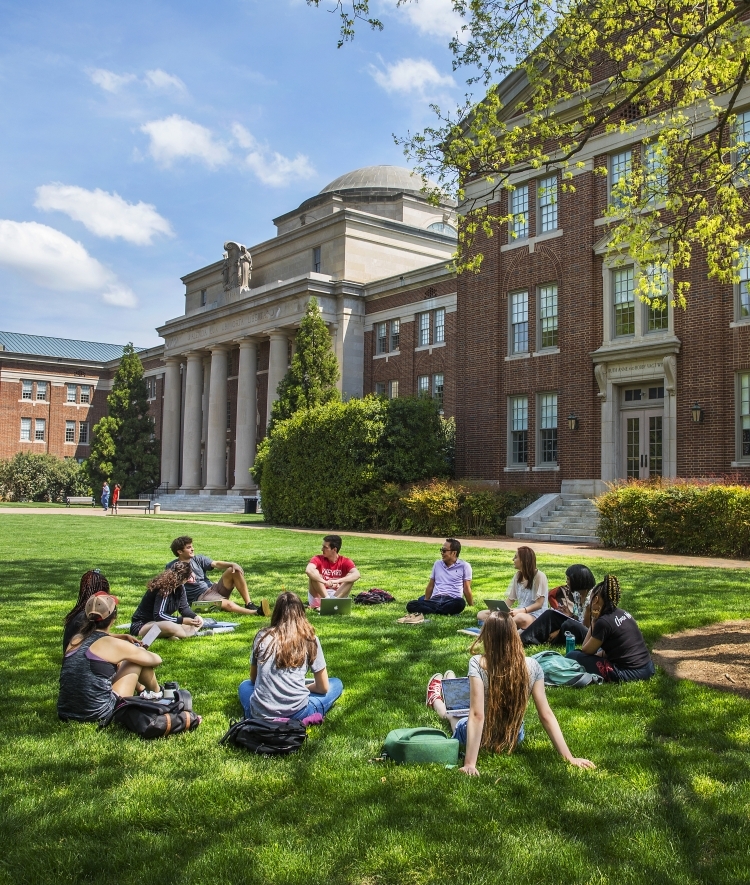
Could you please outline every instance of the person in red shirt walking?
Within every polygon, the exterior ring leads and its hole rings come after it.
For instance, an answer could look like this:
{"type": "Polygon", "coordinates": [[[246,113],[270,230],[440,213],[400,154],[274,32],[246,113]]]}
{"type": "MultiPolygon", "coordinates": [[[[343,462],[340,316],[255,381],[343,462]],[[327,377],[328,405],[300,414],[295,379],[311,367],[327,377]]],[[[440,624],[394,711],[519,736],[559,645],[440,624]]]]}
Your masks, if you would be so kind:
{"type": "Polygon", "coordinates": [[[118,482],[114,487],[112,494],[111,502],[112,514],[117,516],[118,512],[118,505],[120,494],[121,487],[118,482]]]}
{"type": "Polygon", "coordinates": [[[339,535],[326,535],[323,540],[321,554],[312,557],[307,566],[306,573],[309,580],[308,595],[309,605],[313,608],[320,608],[320,599],[328,597],[344,598],[349,595],[353,585],[361,576],[353,561],[339,554],[343,542],[339,535]]]}

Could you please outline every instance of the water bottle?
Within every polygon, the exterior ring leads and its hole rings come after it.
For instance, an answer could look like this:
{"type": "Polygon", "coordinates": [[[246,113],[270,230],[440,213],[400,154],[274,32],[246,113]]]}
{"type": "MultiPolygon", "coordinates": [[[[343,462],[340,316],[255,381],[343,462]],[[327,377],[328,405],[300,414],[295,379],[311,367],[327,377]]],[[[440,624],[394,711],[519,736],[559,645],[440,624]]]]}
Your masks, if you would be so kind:
{"type": "Polygon", "coordinates": [[[163,687],[163,695],[164,699],[174,699],[176,690],[179,690],[179,682],[166,682],[163,687]]]}
{"type": "Polygon", "coordinates": [[[575,637],[570,631],[565,631],[565,650],[566,654],[567,654],[575,650],[575,637]]]}

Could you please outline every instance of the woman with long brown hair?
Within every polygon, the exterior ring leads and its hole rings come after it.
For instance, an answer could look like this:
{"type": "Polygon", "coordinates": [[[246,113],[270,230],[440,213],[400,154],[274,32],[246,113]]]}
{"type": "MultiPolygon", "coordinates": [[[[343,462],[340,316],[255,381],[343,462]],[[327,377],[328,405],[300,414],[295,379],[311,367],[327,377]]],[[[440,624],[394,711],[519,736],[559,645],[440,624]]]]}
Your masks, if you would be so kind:
{"type": "Polygon", "coordinates": [[[427,702],[441,718],[449,722],[454,736],[465,746],[465,760],[461,772],[472,776],[479,774],[476,764],[481,746],[496,753],[511,754],[524,735],[523,721],[529,697],[533,699],[541,723],[555,748],[568,763],[581,768],[595,768],[591,761],[571,755],[556,718],[547,701],[542,668],[535,659],[526,657],[513,617],[507,613],[497,611],[490,614],[471,648],[472,652],[481,644],[484,649],[483,654],[473,654],[469,664],[470,711],[468,717],[458,718],[449,715],[442,697],[442,679],[455,678],[452,671],[434,675],[428,684],[427,702]]]}
{"type": "Polygon", "coordinates": [[[203,624],[203,619],[189,608],[184,585],[190,575],[190,564],[178,562],[155,577],[147,585],[147,590],[131,619],[130,632],[133,636],[142,637],[157,623],[163,636],[181,639],[195,635],[203,624]]]}
{"type": "Polygon", "coordinates": [[[296,593],[284,592],[277,598],[271,618],[271,626],[256,633],[252,648],[250,678],[240,684],[238,693],[246,718],[279,718],[304,719],[317,712],[324,716],[343,691],[343,685],[340,679],[329,677],[321,646],[314,629],[307,619],[302,603],[296,593]],[[308,687],[305,680],[308,670],[312,671],[315,682],[308,687]]]}

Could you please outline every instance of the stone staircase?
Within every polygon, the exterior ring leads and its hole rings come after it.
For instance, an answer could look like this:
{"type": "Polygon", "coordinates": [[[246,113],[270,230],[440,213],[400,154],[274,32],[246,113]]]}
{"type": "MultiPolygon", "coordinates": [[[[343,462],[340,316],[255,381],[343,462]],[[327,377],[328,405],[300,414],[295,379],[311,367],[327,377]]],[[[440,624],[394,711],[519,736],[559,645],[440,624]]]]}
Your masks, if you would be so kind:
{"type": "Polygon", "coordinates": [[[594,503],[590,498],[571,494],[561,494],[554,509],[535,521],[523,531],[514,533],[514,538],[527,541],[552,541],[574,543],[600,543],[597,534],[598,512],[594,503]]]}
{"type": "Polygon", "coordinates": [[[160,503],[162,512],[174,511],[179,512],[239,513],[244,513],[244,498],[240,495],[197,495],[163,494],[156,498],[153,503],[160,503]]]}

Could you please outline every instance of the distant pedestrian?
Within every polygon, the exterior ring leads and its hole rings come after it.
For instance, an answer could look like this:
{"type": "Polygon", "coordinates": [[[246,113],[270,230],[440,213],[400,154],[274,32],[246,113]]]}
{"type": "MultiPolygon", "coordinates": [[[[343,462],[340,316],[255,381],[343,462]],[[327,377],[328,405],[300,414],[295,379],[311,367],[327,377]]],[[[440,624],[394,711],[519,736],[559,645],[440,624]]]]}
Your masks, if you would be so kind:
{"type": "Polygon", "coordinates": [[[106,514],[109,506],[110,488],[106,480],[105,480],[102,487],[101,494],[101,502],[104,513],[106,514]]]}
{"type": "Polygon", "coordinates": [[[118,505],[120,494],[121,486],[117,482],[112,492],[111,504],[113,516],[118,514],[118,505]]]}

